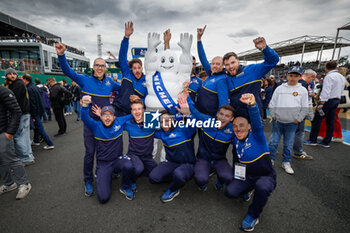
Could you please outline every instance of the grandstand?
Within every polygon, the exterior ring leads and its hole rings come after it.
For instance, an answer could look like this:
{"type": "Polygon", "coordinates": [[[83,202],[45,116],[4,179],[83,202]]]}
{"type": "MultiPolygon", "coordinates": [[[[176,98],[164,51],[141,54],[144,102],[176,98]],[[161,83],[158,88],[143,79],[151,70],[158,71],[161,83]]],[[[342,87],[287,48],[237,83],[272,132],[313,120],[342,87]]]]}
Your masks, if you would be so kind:
{"type": "MultiPolygon", "coordinates": [[[[62,74],[61,68],[60,68],[55,48],[53,43],[62,41],[61,37],[26,23],[1,12],[0,13],[0,71],[12,67],[21,72],[24,72],[40,74],[62,74]]],[[[66,55],[69,65],[76,71],[82,73],[90,66],[90,60],[85,55],[84,51],[78,49],[71,46],[67,46],[66,55]]]]}
{"type": "MultiPolygon", "coordinates": [[[[336,48],[338,48],[338,56],[337,60],[340,61],[340,53],[342,48],[350,46],[350,40],[340,37],[336,38],[332,37],[320,36],[310,36],[306,35],[268,45],[277,52],[280,58],[293,55],[301,54],[301,58],[300,61],[294,62],[289,63],[288,65],[282,64],[277,65],[270,73],[276,75],[284,74],[290,65],[301,65],[304,69],[311,68],[315,70],[319,70],[325,62],[321,62],[322,60],[322,54],[324,50],[334,49],[334,53],[336,48]],[[310,52],[317,52],[316,60],[313,62],[303,62],[304,54],[310,52]]],[[[240,60],[245,62],[250,61],[256,61],[263,60],[263,54],[255,48],[251,50],[245,51],[237,54],[240,60]]]]}

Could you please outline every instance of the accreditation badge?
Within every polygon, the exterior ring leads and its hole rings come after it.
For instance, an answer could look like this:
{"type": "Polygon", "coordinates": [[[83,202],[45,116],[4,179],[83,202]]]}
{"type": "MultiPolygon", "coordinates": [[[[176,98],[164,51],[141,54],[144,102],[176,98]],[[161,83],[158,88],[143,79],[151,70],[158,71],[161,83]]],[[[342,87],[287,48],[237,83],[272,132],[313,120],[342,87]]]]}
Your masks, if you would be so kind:
{"type": "Polygon", "coordinates": [[[239,163],[235,163],[235,167],[234,176],[235,179],[245,181],[246,179],[246,165],[244,164],[239,163]]]}

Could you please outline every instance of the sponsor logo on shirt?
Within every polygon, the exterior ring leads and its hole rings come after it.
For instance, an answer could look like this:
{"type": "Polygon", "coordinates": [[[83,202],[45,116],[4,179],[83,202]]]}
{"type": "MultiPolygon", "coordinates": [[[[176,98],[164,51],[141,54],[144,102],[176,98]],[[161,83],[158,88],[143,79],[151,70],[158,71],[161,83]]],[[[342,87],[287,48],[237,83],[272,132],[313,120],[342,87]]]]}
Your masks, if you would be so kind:
{"type": "Polygon", "coordinates": [[[106,82],[107,87],[108,86],[112,85],[111,84],[108,79],[106,82]]]}
{"type": "Polygon", "coordinates": [[[171,133],[169,136],[169,138],[175,138],[176,136],[176,134],[175,133],[171,133]]]}
{"type": "Polygon", "coordinates": [[[298,96],[298,92],[293,92],[293,96],[298,96]]]}
{"type": "Polygon", "coordinates": [[[244,74],[244,72],[239,73],[241,74],[236,75],[237,78],[243,76],[244,74]]]}
{"type": "Polygon", "coordinates": [[[115,126],[114,127],[114,131],[116,132],[122,127],[118,125],[117,125],[115,126]]]}
{"type": "Polygon", "coordinates": [[[226,129],[225,131],[224,129],[224,133],[228,134],[232,134],[233,133],[230,129],[226,129]]]}

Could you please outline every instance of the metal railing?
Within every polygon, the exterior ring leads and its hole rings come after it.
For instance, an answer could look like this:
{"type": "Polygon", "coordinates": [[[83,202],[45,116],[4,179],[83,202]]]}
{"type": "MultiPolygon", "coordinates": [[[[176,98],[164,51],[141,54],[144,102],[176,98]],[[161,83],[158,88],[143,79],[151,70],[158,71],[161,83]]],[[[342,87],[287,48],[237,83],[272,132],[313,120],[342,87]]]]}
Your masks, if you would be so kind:
{"type": "Polygon", "coordinates": [[[5,70],[11,67],[17,71],[23,72],[38,73],[44,73],[44,71],[42,65],[37,60],[27,59],[1,59],[0,62],[0,68],[1,70],[5,70]]]}

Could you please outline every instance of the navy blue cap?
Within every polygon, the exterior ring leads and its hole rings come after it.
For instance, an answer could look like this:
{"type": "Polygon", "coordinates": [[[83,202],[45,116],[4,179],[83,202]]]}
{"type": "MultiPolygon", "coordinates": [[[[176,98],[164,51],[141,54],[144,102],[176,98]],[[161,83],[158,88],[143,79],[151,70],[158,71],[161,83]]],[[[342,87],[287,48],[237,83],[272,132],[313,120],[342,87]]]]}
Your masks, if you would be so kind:
{"type": "Polygon", "coordinates": [[[110,106],[104,106],[101,111],[101,115],[103,115],[104,112],[108,111],[114,114],[115,116],[115,111],[114,107],[110,106]]]}
{"type": "Polygon", "coordinates": [[[291,67],[290,67],[287,74],[293,73],[297,73],[297,74],[301,75],[303,74],[303,70],[302,67],[298,66],[293,66],[291,67]]]}

